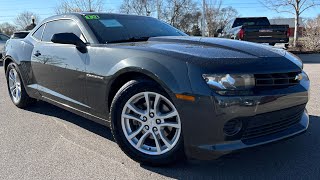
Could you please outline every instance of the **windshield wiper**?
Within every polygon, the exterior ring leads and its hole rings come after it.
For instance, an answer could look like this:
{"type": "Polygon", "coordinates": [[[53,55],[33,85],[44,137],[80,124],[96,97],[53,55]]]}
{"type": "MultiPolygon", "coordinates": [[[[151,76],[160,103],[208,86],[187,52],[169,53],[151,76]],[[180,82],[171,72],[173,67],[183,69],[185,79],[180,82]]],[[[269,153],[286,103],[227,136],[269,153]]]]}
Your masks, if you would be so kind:
{"type": "Polygon", "coordinates": [[[151,37],[131,37],[131,38],[119,40],[109,41],[106,43],[115,43],[130,42],[136,42],[145,41],[149,41],[147,40],[151,37]]]}

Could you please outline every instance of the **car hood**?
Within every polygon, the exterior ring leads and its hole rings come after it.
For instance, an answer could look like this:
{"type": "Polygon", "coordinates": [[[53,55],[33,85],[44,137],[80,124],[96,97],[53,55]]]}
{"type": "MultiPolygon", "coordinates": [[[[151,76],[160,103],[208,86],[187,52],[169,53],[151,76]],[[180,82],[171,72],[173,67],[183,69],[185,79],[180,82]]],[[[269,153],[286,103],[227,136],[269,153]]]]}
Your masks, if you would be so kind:
{"type": "Polygon", "coordinates": [[[172,37],[160,37],[150,38],[148,41],[156,44],[150,46],[153,48],[170,51],[177,53],[187,54],[204,58],[211,58],[215,59],[220,58],[252,58],[275,57],[281,57],[285,56],[286,52],[284,50],[270,47],[270,46],[242,41],[238,41],[218,38],[209,38],[186,36],[176,36],[172,37]]]}
{"type": "Polygon", "coordinates": [[[155,37],[151,38],[146,42],[135,43],[128,46],[119,45],[125,48],[127,48],[151,52],[172,57],[178,60],[185,61],[188,65],[201,66],[202,68],[217,72],[221,71],[244,72],[262,73],[267,72],[267,73],[274,72],[276,73],[281,72],[286,72],[301,71],[302,64],[300,60],[284,50],[266,45],[248,42],[217,38],[209,38],[186,36],[172,36],[168,37],[155,37]]]}

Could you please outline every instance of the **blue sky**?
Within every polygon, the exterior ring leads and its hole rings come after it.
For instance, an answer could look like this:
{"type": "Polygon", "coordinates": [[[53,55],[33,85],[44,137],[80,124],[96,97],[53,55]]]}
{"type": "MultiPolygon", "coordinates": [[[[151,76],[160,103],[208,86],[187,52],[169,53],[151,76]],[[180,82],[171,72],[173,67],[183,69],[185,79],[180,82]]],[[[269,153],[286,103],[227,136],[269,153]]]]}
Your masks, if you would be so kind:
{"type": "MultiPolygon", "coordinates": [[[[0,0],[0,23],[7,22],[12,22],[15,17],[21,12],[26,10],[34,12],[40,15],[41,18],[43,19],[49,16],[54,15],[54,7],[56,7],[60,0],[0,0]]],[[[266,16],[270,18],[275,17],[292,17],[291,14],[282,13],[278,13],[268,9],[261,4],[258,0],[223,0],[222,6],[231,6],[238,10],[239,14],[242,16],[266,16]]],[[[123,0],[104,0],[105,8],[107,10],[112,10],[116,13],[122,1],[123,0]]],[[[320,6],[310,9],[301,16],[305,17],[314,17],[320,14],[320,6]]],[[[201,4],[202,0],[194,0],[199,2],[199,6],[201,4]]]]}

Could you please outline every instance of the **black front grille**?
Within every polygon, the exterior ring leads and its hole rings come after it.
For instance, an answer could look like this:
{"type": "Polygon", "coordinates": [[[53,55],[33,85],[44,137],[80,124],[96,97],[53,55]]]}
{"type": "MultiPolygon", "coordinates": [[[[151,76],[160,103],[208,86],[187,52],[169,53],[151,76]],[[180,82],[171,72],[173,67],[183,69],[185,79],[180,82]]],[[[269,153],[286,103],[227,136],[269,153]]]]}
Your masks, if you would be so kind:
{"type": "Polygon", "coordinates": [[[246,120],[246,126],[242,135],[242,139],[250,139],[271,134],[282,131],[286,129],[295,124],[299,123],[305,108],[305,105],[302,105],[290,108],[269,113],[260,114],[246,120]]]}
{"type": "Polygon", "coordinates": [[[260,87],[273,86],[271,87],[280,86],[284,87],[299,84],[300,79],[296,77],[301,73],[299,72],[291,72],[289,73],[284,73],[266,74],[255,74],[256,84],[257,87],[260,87]]]}

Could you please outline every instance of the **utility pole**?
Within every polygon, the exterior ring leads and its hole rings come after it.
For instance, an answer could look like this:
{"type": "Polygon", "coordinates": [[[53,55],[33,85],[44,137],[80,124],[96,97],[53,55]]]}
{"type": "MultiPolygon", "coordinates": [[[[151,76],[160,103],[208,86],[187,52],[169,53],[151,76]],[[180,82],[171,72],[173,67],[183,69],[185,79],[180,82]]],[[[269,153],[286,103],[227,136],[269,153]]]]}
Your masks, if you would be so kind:
{"type": "Polygon", "coordinates": [[[91,5],[91,0],[89,0],[89,12],[92,12],[91,5]]]}
{"type": "Polygon", "coordinates": [[[160,0],[158,0],[156,1],[157,5],[157,19],[160,19],[161,15],[160,17],[160,0]]]}
{"type": "Polygon", "coordinates": [[[206,14],[205,16],[206,12],[205,5],[206,5],[205,0],[203,0],[202,5],[203,6],[202,9],[202,35],[204,38],[205,34],[206,20],[205,21],[206,16],[206,14]]]}

